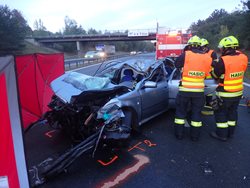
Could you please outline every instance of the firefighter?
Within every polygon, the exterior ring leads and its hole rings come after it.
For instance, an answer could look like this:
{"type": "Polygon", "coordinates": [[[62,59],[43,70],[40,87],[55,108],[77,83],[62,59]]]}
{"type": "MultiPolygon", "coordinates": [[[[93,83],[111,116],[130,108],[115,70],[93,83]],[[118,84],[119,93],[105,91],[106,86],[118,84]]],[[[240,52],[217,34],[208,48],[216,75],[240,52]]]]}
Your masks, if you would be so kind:
{"type": "Polygon", "coordinates": [[[217,59],[217,55],[215,51],[210,49],[208,45],[209,45],[209,43],[207,39],[202,38],[201,41],[201,50],[209,55],[212,59],[212,60],[216,60],[217,59]]]}
{"type": "MultiPolygon", "coordinates": [[[[209,43],[207,39],[203,38],[201,40],[201,50],[207,54],[211,59],[211,63],[212,61],[217,59],[217,55],[215,51],[210,49],[208,45],[209,45],[209,43]]],[[[206,103],[202,111],[200,112],[204,115],[213,115],[213,111],[212,108],[210,104],[211,103],[213,94],[211,93],[210,93],[205,97],[206,103]]],[[[213,79],[210,73],[206,76],[206,79],[213,79]]]]}
{"type": "Polygon", "coordinates": [[[175,123],[174,127],[175,135],[177,139],[183,139],[184,131],[185,120],[187,117],[187,113],[189,112],[188,108],[191,107],[191,123],[190,132],[191,140],[196,141],[199,139],[200,129],[202,125],[201,118],[201,111],[203,107],[205,102],[204,91],[204,81],[205,77],[209,72],[211,68],[211,64],[212,62],[205,53],[200,50],[201,42],[199,36],[192,36],[188,41],[187,47],[186,47],[184,52],[178,57],[175,63],[176,68],[180,68],[183,69],[182,74],[182,78],[179,85],[179,91],[177,95],[176,102],[176,106],[175,123]]]}
{"type": "Polygon", "coordinates": [[[248,59],[246,55],[238,51],[237,50],[239,46],[238,40],[233,36],[229,36],[222,39],[219,43],[218,48],[220,49],[222,54],[218,61],[213,61],[212,66],[213,68],[211,74],[215,79],[218,79],[219,83],[216,89],[216,95],[221,105],[218,106],[218,110],[215,110],[216,130],[210,133],[210,136],[216,139],[223,141],[227,141],[227,139],[233,136],[235,128],[237,124],[238,115],[237,110],[239,103],[243,93],[243,80],[244,74],[247,68],[248,63],[248,59]]]}

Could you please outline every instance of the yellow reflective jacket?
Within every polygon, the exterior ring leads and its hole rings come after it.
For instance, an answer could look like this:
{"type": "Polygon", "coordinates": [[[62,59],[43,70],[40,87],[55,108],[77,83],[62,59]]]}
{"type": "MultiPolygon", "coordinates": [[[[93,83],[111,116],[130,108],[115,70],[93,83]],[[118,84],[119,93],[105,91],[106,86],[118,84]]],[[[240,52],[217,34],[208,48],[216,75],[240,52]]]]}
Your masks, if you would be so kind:
{"type": "Polygon", "coordinates": [[[205,87],[204,80],[205,78],[209,73],[211,69],[211,58],[206,54],[199,53],[195,53],[191,51],[186,51],[185,54],[185,59],[182,76],[181,83],[180,87],[179,88],[180,91],[193,92],[204,92],[204,85],[205,87]]]}

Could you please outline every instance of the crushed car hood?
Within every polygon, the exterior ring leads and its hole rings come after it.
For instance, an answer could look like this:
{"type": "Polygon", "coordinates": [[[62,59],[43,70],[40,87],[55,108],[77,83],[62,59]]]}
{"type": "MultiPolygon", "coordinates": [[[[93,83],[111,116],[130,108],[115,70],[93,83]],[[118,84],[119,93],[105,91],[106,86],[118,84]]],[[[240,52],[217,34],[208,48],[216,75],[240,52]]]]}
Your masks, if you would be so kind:
{"type": "Polygon", "coordinates": [[[79,73],[75,72],[68,72],[59,77],[51,82],[51,87],[55,94],[56,95],[60,98],[66,103],[70,103],[71,96],[75,96],[80,94],[84,91],[99,90],[113,88],[117,85],[112,84],[108,78],[98,77],[94,77],[79,73]]]}

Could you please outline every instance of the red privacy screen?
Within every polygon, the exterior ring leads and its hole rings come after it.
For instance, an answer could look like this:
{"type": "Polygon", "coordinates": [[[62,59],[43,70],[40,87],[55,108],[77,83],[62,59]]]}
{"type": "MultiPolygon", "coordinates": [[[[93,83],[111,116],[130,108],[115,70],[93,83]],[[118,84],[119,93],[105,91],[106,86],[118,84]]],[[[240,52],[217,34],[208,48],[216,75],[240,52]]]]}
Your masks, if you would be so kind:
{"type": "Polygon", "coordinates": [[[16,65],[19,94],[21,106],[22,121],[24,128],[28,128],[31,124],[40,118],[48,109],[47,105],[50,101],[53,94],[53,92],[50,87],[50,82],[64,73],[64,57],[61,53],[59,54],[36,54],[17,56],[15,57],[16,65]]]}
{"type": "Polygon", "coordinates": [[[18,188],[19,186],[17,171],[14,152],[14,148],[13,144],[11,127],[10,122],[7,93],[6,86],[5,75],[0,73],[0,125],[0,152],[1,150],[0,157],[0,177],[5,177],[9,179],[7,180],[6,180],[11,188],[18,188]]]}

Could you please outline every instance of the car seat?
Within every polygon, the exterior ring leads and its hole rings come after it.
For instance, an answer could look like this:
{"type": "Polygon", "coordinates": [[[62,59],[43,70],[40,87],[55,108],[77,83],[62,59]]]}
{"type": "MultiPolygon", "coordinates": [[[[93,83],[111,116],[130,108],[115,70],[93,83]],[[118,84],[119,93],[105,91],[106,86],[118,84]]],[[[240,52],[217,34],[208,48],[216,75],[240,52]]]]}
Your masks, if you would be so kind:
{"type": "Polygon", "coordinates": [[[125,69],[123,73],[123,78],[122,76],[121,82],[127,81],[131,81],[134,80],[133,76],[134,74],[132,70],[130,69],[125,69]]]}

